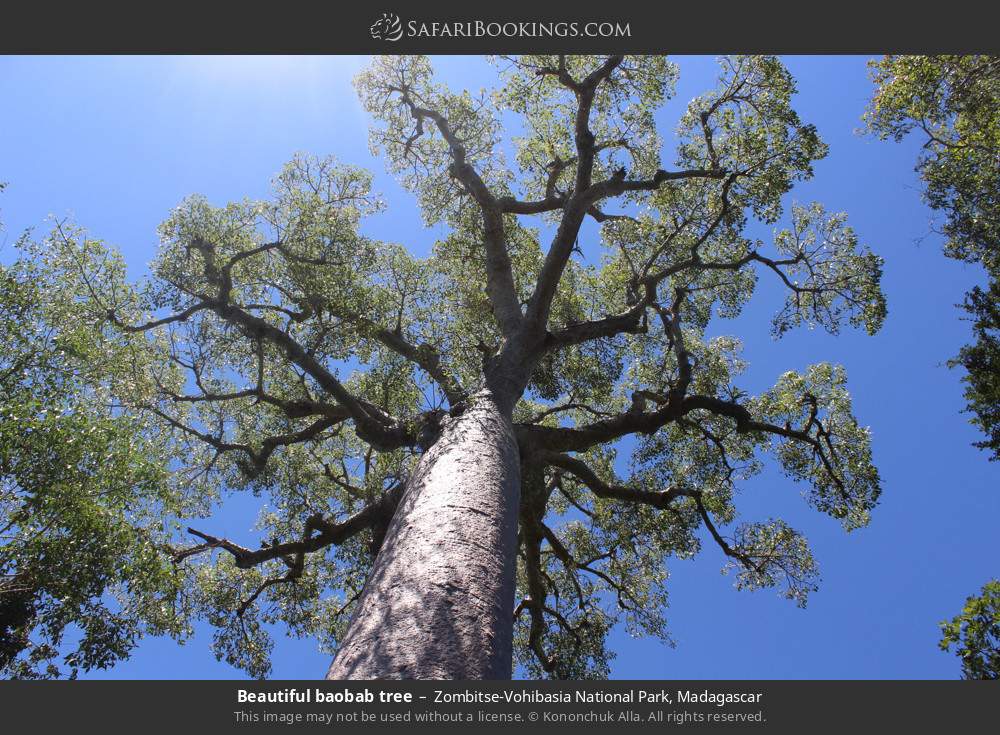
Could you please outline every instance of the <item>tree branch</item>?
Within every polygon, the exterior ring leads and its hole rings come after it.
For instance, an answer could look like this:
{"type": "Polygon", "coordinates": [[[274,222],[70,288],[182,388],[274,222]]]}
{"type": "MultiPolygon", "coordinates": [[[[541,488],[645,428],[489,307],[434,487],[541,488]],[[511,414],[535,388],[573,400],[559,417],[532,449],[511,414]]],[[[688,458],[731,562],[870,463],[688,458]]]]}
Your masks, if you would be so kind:
{"type": "MultiPolygon", "coordinates": [[[[320,514],[314,514],[306,519],[302,540],[265,546],[257,550],[251,550],[224,538],[216,537],[188,527],[189,534],[204,540],[203,544],[173,552],[174,562],[178,563],[189,557],[214,549],[222,549],[234,557],[237,568],[248,569],[274,559],[293,557],[315,552],[332,545],[340,545],[361,531],[375,526],[393,513],[405,486],[401,482],[384,493],[375,501],[341,522],[329,522],[320,514]]],[[[286,564],[293,567],[300,562],[286,560],[286,564]]]]}
{"type": "Polygon", "coordinates": [[[579,480],[599,497],[643,504],[662,509],[669,507],[677,498],[688,494],[687,490],[676,486],[664,491],[649,491],[631,487],[605,483],[596,473],[581,460],[562,453],[543,451],[535,454],[539,460],[567,471],[579,480]]]}
{"type": "Polygon", "coordinates": [[[503,334],[510,335],[518,328],[522,319],[522,314],[516,291],[511,263],[507,250],[502,207],[473,166],[467,160],[465,147],[444,115],[437,111],[418,105],[406,85],[398,87],[389,87],[389,91],[399,94],[401,100],[407,107],[416,124],[416,129],[408,144],[409,145],[423,134],[423,122],[429,119],[438,130],[449,147],[452,164],[449,170],[452,176],[458,180],[479,206],[483,217],[487,279],[486,289],[497,321],[503,334]]]}

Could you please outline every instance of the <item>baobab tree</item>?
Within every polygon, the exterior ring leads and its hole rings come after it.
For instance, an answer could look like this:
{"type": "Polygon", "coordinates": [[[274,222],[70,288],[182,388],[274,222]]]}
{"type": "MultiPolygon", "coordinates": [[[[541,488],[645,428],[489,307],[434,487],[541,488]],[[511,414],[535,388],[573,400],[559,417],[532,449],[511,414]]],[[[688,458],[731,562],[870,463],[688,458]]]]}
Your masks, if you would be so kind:
{"type": "Polygon", "coordinates": [[[783,217],[782,197],[827,153],[813,126],[802,123],[791,106],[794,81],[775,57],[722,58],[718,87],[687,105],[672,153],[663,154],[653,114],[671,94],[677,71],[665,57],[532,56],[497,59],[498,89],[478,96],[436,84],[427,58],[377,57],[355,81],[363,107],[373,119],[372,148],[417,198],[426,221],[448,229],[427,258],[363,234],[364,218],[384,208],[365,171],[329,160],[297,156],[276,179],[273,199],[214,206],[198,196],[181,203],[161,227],[161,247],[148,282],[133,289],[88,278],[98,317],[131,334],[146,333],[157,397],[136,404],[189,446],[182,476],[208,509],[220,488],[245,489],[268,497],[259,549],[191,527],[192,540],[166,551],[188,580],[181,607],[215,623],[217,653],[256,675],[267,674],[267,623],[279,622],[336,650],[329,678],[509,678],[515,661],[531,676],[598,677],[608,674],[605,634],[620,621],[636,632],[664,636],[665,559],[695,553],[701,527],[730,559],[739,588],[774,586],[800,604],[814,587],[818,571],[804,538],[780,519],[735,524],[734,489],[772,453],[790,478],[808,483],[807,501],[852,529],[866,524],[880,491],[867,431],[853,417],[843,369],[826,363],[778,376],[773,389],[752,397],[735,385],[743,367],[737,338],[707,336],[710,321],[736,316],[762,277],[788,293],[772,331],[817,325],[834,332],[845,322],[876,332],[885,315],[880,258],[861,246],[843,217],[817,205],[795,206],[770,244],[745,233],[751,219],[775,224],[783,217]]]}

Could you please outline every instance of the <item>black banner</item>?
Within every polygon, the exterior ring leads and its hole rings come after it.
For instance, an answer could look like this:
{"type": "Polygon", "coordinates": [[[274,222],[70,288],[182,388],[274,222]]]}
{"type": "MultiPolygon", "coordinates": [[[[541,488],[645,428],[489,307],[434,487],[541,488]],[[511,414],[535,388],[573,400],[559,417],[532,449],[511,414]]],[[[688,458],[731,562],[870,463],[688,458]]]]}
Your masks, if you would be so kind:
{"type": "Polygon", "coordinates": [[[255,6],[249,3],[147,3],[106,9],[91,3],[60,4],[41,2],[6,7],[0,25],[0,53],[243,53],[342,54],[562,52],[691,53],[752,52],[783,53],[984,52],[1000,50],[996,8],[982,2],[952,1],[935,12],[921,11],[914,3],[713,2],[709,3],[483,3],[430,1],[416,3],[387,0],[377,3],[290,2],[255,6]]]}
{"type": "Polygon", "coordinates": [[[122,681],[118,682],[10,682],[0,685],[0,704],[5,732],[58,732],[68,729],[109,733],[145,731],[248,733],[336,730],[354,732],[537,732],[660,732],[677,728],[716,732],[748,730],[770,733],[824,732],[854,729],[864,732],[962,732],[961,728],[993,728],[1000,691],[994,682],[617,681],[611,682],[181,682],[122,681]]]}

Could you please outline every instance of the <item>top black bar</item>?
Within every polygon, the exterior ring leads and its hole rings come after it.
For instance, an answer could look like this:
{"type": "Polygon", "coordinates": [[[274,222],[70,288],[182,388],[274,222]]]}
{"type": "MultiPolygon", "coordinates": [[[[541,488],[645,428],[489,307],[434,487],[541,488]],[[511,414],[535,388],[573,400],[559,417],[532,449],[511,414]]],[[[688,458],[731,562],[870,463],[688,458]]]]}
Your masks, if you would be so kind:
{"type": "Polygon", "coordinates": [[[698,3],[670,1],[584,3],[464,2],[381,0],[357,3],[330,0],[259,5],[209,2],[186,6],[179,3],[135,4],[128,10],[106,11],[90,3],[62,4],[39,2],[7,6],[0,21],[0,53],[133,54],[178,53],[386,54],[411,53],[467,54],[537,52],[599,53],[608,52],[690,54],[695,53],[754,52],[796,54],[987,53],[1000,51],[1000,23],[985,2],[951,1],[932,12],[916,3],[827,3],[718,0],[698,3]]]}

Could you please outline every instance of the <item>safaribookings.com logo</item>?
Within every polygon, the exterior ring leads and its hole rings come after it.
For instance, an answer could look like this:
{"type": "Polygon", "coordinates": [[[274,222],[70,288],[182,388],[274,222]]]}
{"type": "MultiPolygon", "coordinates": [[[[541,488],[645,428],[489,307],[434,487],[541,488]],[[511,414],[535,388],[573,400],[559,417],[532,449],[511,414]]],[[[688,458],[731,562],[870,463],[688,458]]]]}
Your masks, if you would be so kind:
{"type": "Polygon", "coordinates": [[[569,21],[488,22],[482,21],[423,22],[411,20],[404,25],[399,16],[393,13],[383,13],[381,17],[369,27],[372,39],[394,42],[404,37],[413,38],[519,38],[632,37],[629,22],[613,21],[589,21],[585,22],[569,21]]]}
{"type": "Polygon", "coordinates": [[[399,40],[403,35],[403,30],[401,21],[398,15],[391,13],[383,13],[382,17],[370,27],[371,37],[376,40],[395,41],[399,40]]]}

